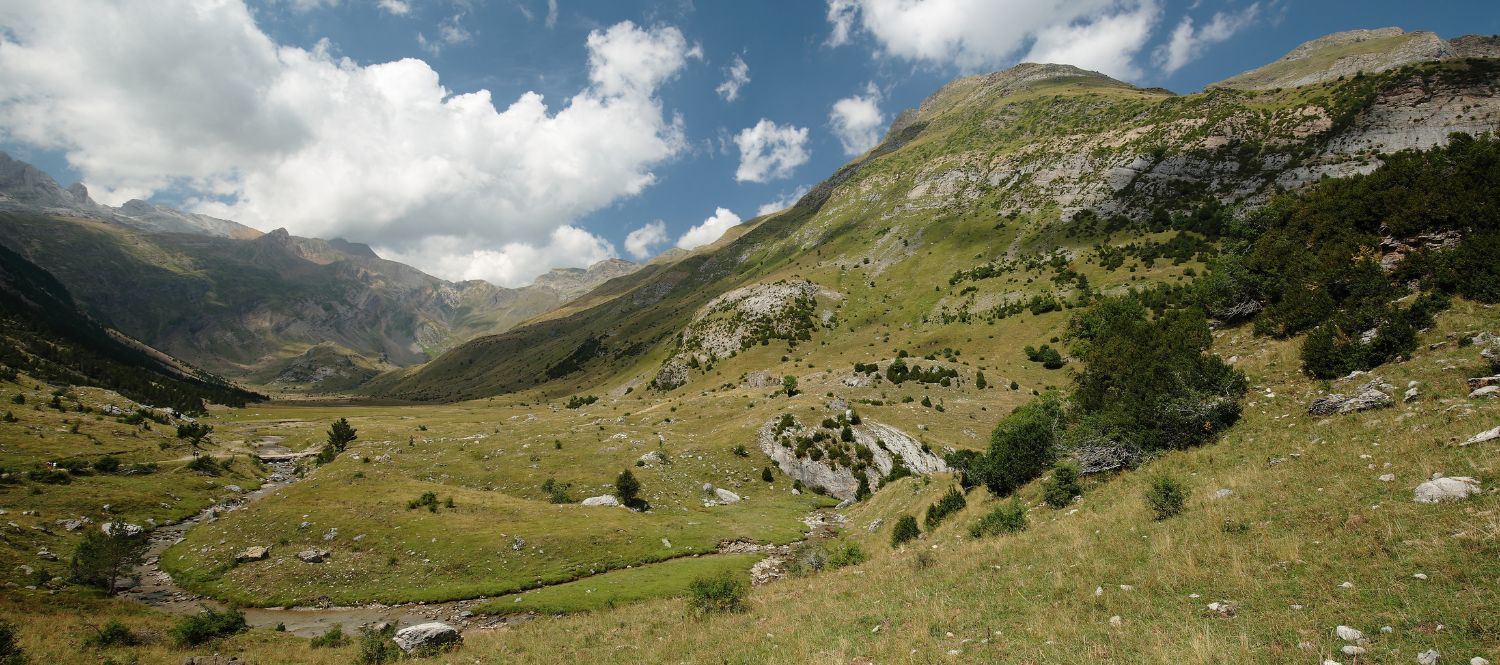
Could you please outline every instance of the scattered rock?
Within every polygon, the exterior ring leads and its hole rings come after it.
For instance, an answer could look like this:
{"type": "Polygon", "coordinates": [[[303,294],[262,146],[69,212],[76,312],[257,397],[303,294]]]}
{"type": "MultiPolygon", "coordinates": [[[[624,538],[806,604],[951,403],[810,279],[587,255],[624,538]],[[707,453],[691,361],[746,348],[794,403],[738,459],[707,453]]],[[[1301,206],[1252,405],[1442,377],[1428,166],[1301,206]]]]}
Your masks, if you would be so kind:
{"type": "Polygon", "coordinates": [[[1122,626],[1123,622],[1122,618],[1117,615],[1110,617],[1109,622],[1112,627],[1118,628],[1122,626]]]}
{"type": "Polygon", "coordinates": [[[662,464],[666,463],[666,457],[659,451],[651,451],[644,454],[637,459],[644,464],[662,464]]]}
{"type": "Polygon", "coordinates": [[[1232,490],[1227,488],[1223,488],[1215,491],[1215,497],[1218,499],[1224,499],[1229,497],[1233,494],[1232,490]]]}
{"type": "Polygon", "coordinates": [[[1223,618],[1231,618],[1237,615],[1238,604],[1225,601],[1223,602],[1213,602],[1208,604],[1208,609],[1212,612],[1223,618]]]}
{"type": "Polygon", "coordinates": [[[1500,397],[1500,385],[1488,385],[1472,391],[1469,395],[1469,398],[1477,399],[1480,398],[1487,398],[1491,399],[1500,397]]]}
{"type": "Polygon", "coordinates": [[[245,490],[241,487],[233,484],[223,486],[225,490],[233,493],[238,494],[244,493],[245,490]]]}
{"type": "Polygon", "coordinates": [[[37,552],[37,556],[43,560],[52,561],[58,561],[58,556],[49,550],[44,548],[37,552]]]}
{"type": "Polygon", "coordinates": [[[621,505],[616,497],[612,495],[601,495],[585,498],[580,504],[584,506],[596,506],[617,507],[621,505]]]}
{"type": "Polygon", "coordinates": [[[336,527],[332,528],[321,537],[325,541],[332,541],[337,537],[338,533],[338,529],[336,527]]]}
{"type": "Polygon", "coordinates": [[[425,651],[431,649],[439,649],[462,642],[462,636],[456,628],[445,623],[439,622],[431,622],[412,626],[397,631],[393,637],[394,642],[405,652],[409,654],[415,651],[425,651]]]}
{"type": "Polygon", "coordinates": [[[1434,649],[1430,649],[1419,653],[1416,657],[1416,662],[1420,665],[1437,665],[1441,656],[1440,652],[1434,649]]]}
{"type": "Polygon", "coordinates": [[[101,530],[104,534],[112,536],[119,532],[128,537],[133,537],[138,536],[144,533],[144,528],[138,525],[120,522],[107,522],[101,525],[101,530]]]}
{"type": "Polygon", "coordinates": [[[714,493],[718,501],[722,504],[732,504],[741,501],[741,497],[733,492],[723,488],[715,488],[714,493]]]}
{"type": "Polygon", "coordinates": [[[1403,402],[1411,402],[1416,400],[1419,395],[1419,388],[1414,386],[1406,390],[1403,396],[1403,402]]]}
{"type": "Polygon", "coordinates": [[[519,551],[526,546],[526,540],[518,535],[514,537],[511,547],[513,551],[519,551]]]}
{"type": "Polygon", "coordinates": [[[308,563],[321,563],[332,555],[328,550],[314,548],[297,552],[296,557],[301,560],[308,563]]]}
{"type": "Polygon", "coordinates": [[[1362,647],[1355,645],[1344,645],[1341,649],[1342,653],[1348,656],[1360,656],[1365,654],[1366,650],[1362,647]]]}
{"type": "Polygon", "coordinates": [[[1356,642],[1364,638],[1364,634],[1360,630],[1344,625],[1340,625],[1335,628],[1335,633],[1339,639],[1348,642],[1356,642]]]}
{"type": "Polygon", "coordinates": [[[1317,398],[1308,406],[1308,413],[1317,416],[1323,416],[1337,414],[1345,414],[1389,406],[1393,404],[1392,397],[1379,389],[1382,382],[1377,378],[1363,385],[1351,396],[1336,393],[1317,398]]]}
{"type": "Polygon", "coordinates": [[[1472,391],[1483,387],[1500,385],[1500,375],[1493,375],[1495,376],[1468,378],[1466,383],[1468,388],[1472,391]]]}
{"type": "Polygon", "coordinates": [[[262,546],[255,546],[246,549],[236,555],[235,558],[236,563],[244,563],[263,560],[269,557],[269,548],[262,546]]]}
{"type": "Polygon", "coordinates": [[[1490,661],[1482,657],[1477,656],[1470,659],[1470,665],[1490,665],[1490,661]]]}
{"type": "Polygon", "coordinates": [[[883,518],[878,518],[873,520],[868,524],[867,529],[868,532],[872,533],[878,530],[883,524],[883,518]]]}
{"type": "Polygon", "coordinates": [[[1414,493],[1414,501],[1418,503],[1431,504],[1462,500],[1479,493],[1481,488],[1479,482],[1469,477],[1441,477],[1422,483],[1416,487],[1414,493]]]}
{"type": "Polygon", "coordinates": [[[1489,430],[1485,431],[1475,435],[1461,444],[1465,446],[1497,439],[1500,438],[1500,426],[1489,430]]]}
{"type": "Polygon", "coordinates": [[[1395,474],[1386,473],[1388,474],[1383,474],[1377,479],[1383,482],[1391,482],[1395,480],[1395,474]]]}

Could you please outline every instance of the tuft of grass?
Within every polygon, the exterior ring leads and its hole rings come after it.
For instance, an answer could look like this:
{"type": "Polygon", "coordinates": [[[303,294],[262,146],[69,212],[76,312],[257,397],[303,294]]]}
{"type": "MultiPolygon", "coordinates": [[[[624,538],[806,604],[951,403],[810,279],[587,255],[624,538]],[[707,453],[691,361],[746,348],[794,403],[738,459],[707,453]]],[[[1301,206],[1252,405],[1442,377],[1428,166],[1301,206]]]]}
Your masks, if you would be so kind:
{"type": "Polygon", "coordinates": [[[1184,509],[1186,503],[1187,491],[1183,482],[1173,476],[1163,473],[1154,476],[1144,495],[1148,508],[1152,511],[1155,520],[1161,521],[1179,515],[1184,509]]]}
{"type": "Polygon", "coordinates": [[[1014,497],[1008,501],[1000,504],[974,523],[970,528],[969,533],[971,537],[976,538],[1021,532],[1027,528],[1026,509],[1018,497],[1014,497]]]}

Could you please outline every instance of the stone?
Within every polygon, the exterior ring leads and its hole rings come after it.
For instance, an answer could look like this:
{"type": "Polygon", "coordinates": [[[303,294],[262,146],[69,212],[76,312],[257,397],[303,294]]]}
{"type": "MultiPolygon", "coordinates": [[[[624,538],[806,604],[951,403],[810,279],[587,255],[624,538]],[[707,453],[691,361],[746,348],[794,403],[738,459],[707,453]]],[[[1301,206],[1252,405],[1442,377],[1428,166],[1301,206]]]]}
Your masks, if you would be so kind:
{"type": "Polygon", "coordinates": [[[231,484],[223,486],[225,490],[237,494],[244,493],[244,489],[238,485],[231,484]]]}
{"type": "Polygon", "coordinates": [[[1470,390],[1474,390],[1485,387],[1490,386],[1500,385],[1500,375],[1483,377],[1476,377],[1467,379],[1467,386],[1470,390]]]}
{"type": "Polygon", "coordinates": [[[1489,441],[1497,439],[1500,439],[1500,426],[1480,433],[1475,435],[1461,444],[1465,446],[1489,441]]]}
{"type": "Polygon", "coordinates": [[[1423,483],[1417,486],[1414,491],[1414,501],[1418,503],[1432,504],[1462,500],[1479,493],[1481,489],[1478,481],[1469,477],[1441,477],[1423,483]]]}
{"type": "Polygon", "coordinates": [[[1215,491],[1215,497],[1219,499],[1224,499],[1229,497],[1233,494],[1232,490],[1225,488],[1215,491]]]}
{"type": "Polygon", "coordinates": [[[1344,625],[1340,625],[1336,627],[1335,632],[1339,639],[1349,642],[1356,642],[1364,638],[1364,634],[1360,630],[1344,625]]]}
{"type": "Polygon", "coordinates": [[[337,537],[338,533],[338,529],[336,527],[332,528],[321,537],[325,541],[332,541],[337,537]]]}
{"type": "Polygon", "coordinates": [[[1416,400],[1419,395],[1419,389],[1416,387],[1411,387],[1406,390],[1403,396],[1403,402],[1411,402],[1416,400]]]}
{"type": "Polygon", "coordinates": [[[1360,656],[1365,654],[1366,650],[1362,647],[1355,645],[1344,645],[1341,649],[1342,653],[1348,656],[1360,656]]]}
{"type": "Polygon", "coordinates": [[[867,529],[868,532],[872,533],[878,530],[883,524],[883,518],[878,518],[873,520],[868,524],[867,529]]]}
{"type": "Polygon", "coordinates": [[[296,557],[304,562],[311,563],[320,563],[325,561],[332,554],[327,550],[314,548],[297,552],[296,557]]]}
{"type": "Polygon", "coordinates": [[[45,548],[38,551],[37,556],[43,560],[52,561],[58,561],[58,556],[45,548]]]}
{"type": "Polygon", "coordinates": [[[1420,665],[1437,665],[1441,656],[1440,652],[1434,649],[1430,649],[1419,653],[1416,657],[1416,662],[1420,665]]]}
{"type": "Polygon", "coordinates": [[[601,495],[585,498],[580,504],[584,506],[594,506],[617,507],[621,505],[616,497],[612,495],[601,495]]]}
{"type": "Polygon", "coordinates": [[[262,546],[254,546],[246,549],[236,555],[235,558],[236,563],[244,563],[263,560],[269,557],[269,548],[262,546]]]}
{"type": "Polygon", "coordinates": [[[1470,659],[1470,665],[1490,665],[1490,661],[1482,657],[1477,656],[1470,659]]]}
{"type": "Polygon", "coordinates": [[[117,533],[121,533],[127,537],[133,537],[138,536],[144,533],[144,528],[138,525],[120,522],[107,522],[101,525],[101,530],[104,534],[112,536],[117,533]]]}
{"type": "Polygon", "coordinates": [[[1317,416],[1351,413],[1390,406],[1394,402],[1390,396],[1379,389],[1380,381],[1376,379],[1360,387],[1353,396],[1341,394],[1330,394],[1315,399],[1308,407],[1308,413],[1317,416]]]}
{"type": "Polygon", "coordinates": [[[1122,618],[1118,615],[1110,616],[1109,622],[1112,627],[1118,628],[1122,626],[1123,622],[1122,618]]]}
{"type": "Polygon", "coordinates": [[[1383,482],[1391,482],[1395,480],[1395,474],[1386,473],[1388,474],[1383,474],[1377,479],[1383,482]]]}
{"type": "Polygon", "coordinates": [[[1488,385],[1474,390],[1469,394],[1469,398],[1475,399],[1482,398],[1492,399],[1500,397],[1500,385],[1488,385]]]}
{"type": "Polygon", "coordinates": [[[714,493],[718,501],[722,504],[732,504],[741,501],[741,497],[733,492],[723,488],[715,488],[714,493]]]}
{"type": "Polygon", "coordinates": [[[462,636],[456,628],[445,623],[439,622],[431,622],[407,627],[400,630],[395,633],[393,640],[402,651],[409,654],[415,652],[442,649],[462,642],[462,636]]]}
{"type": "Polygon", "coordinates": [[[662,464],[666,463],[666,457],[659,451],[651,451],[644,454],[637,459],[644,464],[662,464]]]}

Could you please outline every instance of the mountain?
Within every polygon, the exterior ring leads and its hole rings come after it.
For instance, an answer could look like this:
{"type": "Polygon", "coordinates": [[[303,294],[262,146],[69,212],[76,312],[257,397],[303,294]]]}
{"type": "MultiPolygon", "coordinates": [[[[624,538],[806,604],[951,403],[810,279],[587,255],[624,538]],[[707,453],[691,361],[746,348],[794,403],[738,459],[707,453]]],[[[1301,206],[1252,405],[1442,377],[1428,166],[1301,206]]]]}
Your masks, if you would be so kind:
{"type": "MultiPolygon", "coordinates": [[[[79,184],[65,190],[39,169],[0,154],[0,244],[41,265],[63,282],[85,312],[120,331],[195,364],[235,378],[331,376],[347,366],[386,369],[420,363],[473,336],[500,331],[567,302],[610,279],[629,274],[635,264],[611,259],[585,269],[561,269],[545,274],[533,285],[513,290],[481,281],[448,282],[401,263],[381,259],[369,246],[340,239],[300,238],[281,228],[264,234],[231,222],[134,201],[115,209],[93,203],[79,184]],[[307,367],[323,360],[335,363],[324,370],[307,367]]],[[[319,382],[280,381],[316,390],[319,382]]],[[[333,382],[347,388],[347,379],[333,382]]]]}
{"type": "Polygon", "coordinates": [[[1466,36],[1450,42],[1431,32],[1407,32],[1395,26],[1381,29],[1349,31],[1331,34],[1302,44],[1275,62],[1212,85],[1247,90],[1262,90],[1303,86],[1364,73],[1373,74],[1410,64],[1459,57],[1495,57],[1490,37],[1466,36]]]}
{"type": "Polygon", "coordinates": [[[61,385],[88,385],[109,388],[140,403],[173,408],[183,412],[202,412],[205,401],[238,406],[262,397],[235,387],[221,379],[187,366],[139,342],[100,325],[79,310],[65,287],[46,271],[6,248],[0,248],[0,360],[6,366],[61,385]]]}
{"type": "MultiPolygon", "coordinates": [[[[891,330],[930,348],[971,334],[976,322],[997,322],[1013,311],[1061,308],[1082,292],[1118,293],[1135,286],[1184,280],[1180,265],[1198,253],[1193,236],[1167,237],[1174,219],[1261,207],[1279,192],[1300,189],[1323,178],[1367,173],[1380,164],[1381,153],[1442,145],[1452,132],[1483,133],[1500,129],[1500,64],[1491,59],[1455,59],[1452,46],[1427,34],[1391,31],[1338,34],[1311,42],[1277,63],[1191,96],[1135,87],[1076,67],[1026,63],[1001,72],[955,80],[897,118],[881,144],[834,173],[788,210],[745,222],[740,235],[682,257],[657,261],[525,326],[472,340],[419,367],[391,372],[367,384],[370,395],[421,400],[457,400],[537,388],[544,397],[581,391],[692,388],[708,373],[766,371],[773,377],[792,373],[798,358],[825,355],[796,347],[809,338],[837,346],[837,329],[864,339],[889,339],[891,330]],[[1121,255],[1150,258],[1137,274],[1109,270],[1099,281],[1073,283],[1086,263],[1116,264],[1121,255]],[[1312,65],[1367,68],[1365,76],[1315,76],[1291,88],[1312,65]],[[750,308],[714,299],[747,287],[763,289],[750,308]],[[801,291],[768,287],[801,282],[829,297],[776,296],[801,291]],[[1028,270],[1028,280],[987,278],[1014,269],[1028,270]],[[1185,257],[1168,270],[1154,261],[1169,252],[1185,257]],[[787,346],[772,356],[752,351],[773,341],[787,346]]],[[[1472,52],[1483,39],[1456,39],[1472,52]]]]}

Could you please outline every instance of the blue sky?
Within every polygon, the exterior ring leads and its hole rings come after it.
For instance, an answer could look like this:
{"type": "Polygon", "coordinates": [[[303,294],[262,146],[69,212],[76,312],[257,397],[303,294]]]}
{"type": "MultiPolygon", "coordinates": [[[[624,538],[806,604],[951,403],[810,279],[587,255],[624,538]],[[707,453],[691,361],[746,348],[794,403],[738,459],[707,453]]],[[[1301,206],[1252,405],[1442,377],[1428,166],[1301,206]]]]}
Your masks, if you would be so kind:
{"type": "Polygon", "coordinates": [[[136,196],[306,235],[342,235],[441,276],[520,284],[549,267],[583,264],[613,254],[636,260],[670,247],[710,241],[722,228],[821,180],[880,134],[893,116],[958,75],[992,71],[1038,55],[1100,70],[1139,85],[1185,92],[1275,59],[1299,43],[1336,30],[1393,26],[1451,36],[1500,33],[1500,14],[1487,2],[1272,0],[1082,0],[1050,6],[1035,2],[847,0],[767,2],[524,0],[250,0],[164,0],[150,3],[33,1],[0,9],[0,91],[0,148],[49,171],[65,184],[83,178],[100,199],[115,203],[136,196]],[[738,60],[748,78],[730,99],[725,83],[738,60]],[[480,91],[490,96],[459,105],[453,97],[480,91]],[[833,113],[842,99],[846,119],[842,131],[833,113]],[[746,150],[761,150],[762,162],[745,159],[746,150]],[[378,67],[407,58],[411,67],[378,67]]]}

